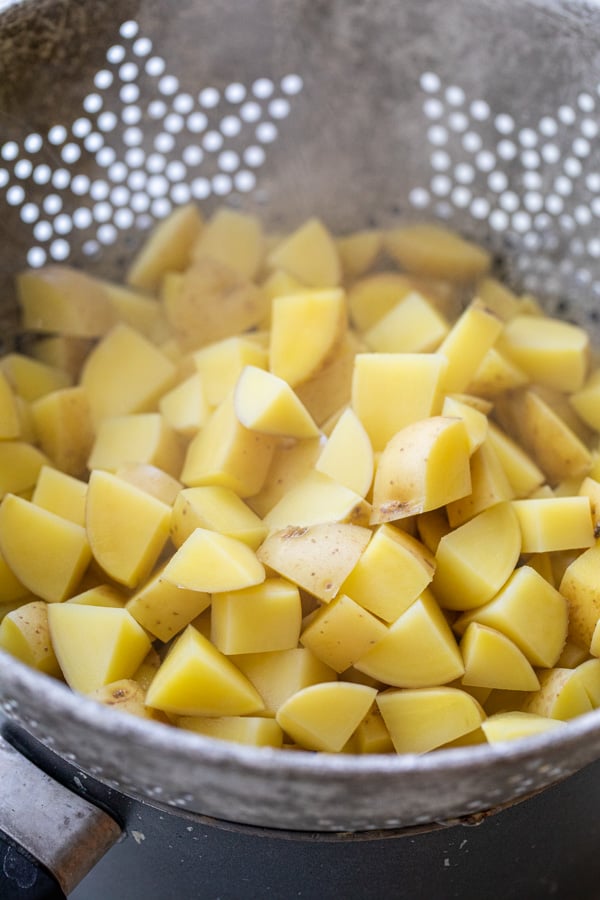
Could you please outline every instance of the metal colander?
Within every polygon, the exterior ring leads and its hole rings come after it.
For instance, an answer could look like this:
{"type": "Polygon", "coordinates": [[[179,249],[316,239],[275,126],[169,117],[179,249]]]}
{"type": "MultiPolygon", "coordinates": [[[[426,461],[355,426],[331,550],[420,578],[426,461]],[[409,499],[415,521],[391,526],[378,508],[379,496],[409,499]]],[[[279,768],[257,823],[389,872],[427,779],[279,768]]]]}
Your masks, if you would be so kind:
{"type": "MultiPolygon", "coordinates": [[[[11,279],[20,268],[60,261],[117,279],[149,228],[178,205],[195,198],[206,213],[224,202],[259,214],[272,231],[293,227],[310,215],[319,215],[336,233],[413,218],[438,218],[493,249],[504,275],[515,288],[535,293],[549,308],[594,330],[600,293],[600,153],[600,8],[593,2],[457,0],[222,0],[218,3],[120,0],[0,0],[0,264],[3,334],[7,347],[19,336],[11,279]]],[[[494,807],[552,783],[600,756],[600,712],[585,715],[560,732],[506,745],[440,751],[426,756],[352,757],[252,749],[225,744],[110,712],[0,654],[0,697],[4,713],[72,763],[79,783],[87,772],[132,795],[224,819],[282,828],[324,831],[393,828],[447,820],[494,807]]]]}

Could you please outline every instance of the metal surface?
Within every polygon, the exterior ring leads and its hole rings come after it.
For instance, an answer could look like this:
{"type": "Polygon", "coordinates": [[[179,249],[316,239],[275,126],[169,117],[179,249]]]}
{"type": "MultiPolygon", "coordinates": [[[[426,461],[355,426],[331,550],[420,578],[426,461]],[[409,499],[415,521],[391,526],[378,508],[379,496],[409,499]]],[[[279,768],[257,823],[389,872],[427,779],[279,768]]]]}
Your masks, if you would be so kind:
{"type": "Polygon", "coordinates": [[[69,894],[88,873],[91,868],[109,849],[121,835],[121,829],[112,818],[98,808],[56,782],[18,752],[0,736],[0,781],[2,785],[2,802],[0,806],[0,830],[25,849],[48,870],[54,875],[65,893],[69,894]]]}
{"type": "MultiPolygon", "coordinates": [[[[147,2],[30,0],[0,8],[0,263],[3,333],[7,340],[19,338],[10,279],[22,265],[64,260],[116,278],[151,223],[179,203],[195,197],[207,212],[224,201],[259,213],[273,230],[288,227],[315,213],[337,232],[409,218],[441,218],[494,249],[514,286],[536,292],[548,306],[596,331],[600,265],[596,220],[600,214],[600,159],[596,143],[600,57],[600,11],[596,4],[476,0],[384,2],[380,0],[287,0],[147,2]]],[[[74,771],[87,772],[134,796],[157,800],[173,807],[262,826],[323,831],[379,829],[418,825],[484,810],[555,782],[600,756],[600,712],[580,718],[563,731],[504,746],[482,746],[418,755],[361,758],[243,748],[113,713],[0,655],[0,701],[5,713],[74,764],[74,771]]]]}

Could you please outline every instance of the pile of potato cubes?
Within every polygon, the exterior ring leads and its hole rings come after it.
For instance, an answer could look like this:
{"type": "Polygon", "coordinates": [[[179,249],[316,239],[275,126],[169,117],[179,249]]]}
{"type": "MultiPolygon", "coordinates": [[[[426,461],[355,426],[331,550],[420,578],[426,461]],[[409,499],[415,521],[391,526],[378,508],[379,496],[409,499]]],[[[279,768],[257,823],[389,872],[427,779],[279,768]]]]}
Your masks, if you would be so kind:
{"type": "Polygon", "coordinates": [[[26,271],[17,284],[28,353],[8,352],[0,361],[0,648],[94,700],[164,724],[250,745],[352,753],[421,753],[444,747],[514,739],[555,728],[600,704],[600,548],[596,543],[600,514],[600,379],[584,329],[546,315],[532,296],[517,296],[491,275],[489,253],[440,225],[418,224],[336,238],[314,217],[288,235],[268,234],[252,215],[221,208],[205,222],[194,204],[178,208],[149,235],[121,286],[60,265],[26,271]]]}

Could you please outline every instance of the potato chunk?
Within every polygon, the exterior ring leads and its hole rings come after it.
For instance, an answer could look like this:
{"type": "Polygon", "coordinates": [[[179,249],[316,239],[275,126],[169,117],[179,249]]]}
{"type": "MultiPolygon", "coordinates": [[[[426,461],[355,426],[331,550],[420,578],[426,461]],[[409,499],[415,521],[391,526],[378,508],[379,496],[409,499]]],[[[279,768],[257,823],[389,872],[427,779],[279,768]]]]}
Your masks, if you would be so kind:
{"type": "Polygon", "coordinates": [[[319,658],[337,672],[343,672],[355,663],[380,640],[387,635],[387,628],[382,622],[346,595],[342,594],[315,613],[302,633],[301,642],[319,658]]]}
{"type": "Polygon", "coordinates": [[[190,261],[191,249],[202,229],[202,219],[195,204],[188,204],[178,208],[158,225],[154,229],[136,256],[128,271],[127,282],[134,287],[152,291],[157,289],[165,272],[182,270],[190,261]]]}
{"type": "Polygon", "coordinates": [[[213,594],[211,611],[211,642],[226,655],[286,650],[297,647],[300,634],[302,611],[298,587],[282,578],[268,578],[262,584],[241,589],[213,594]]]}
{"type": "Polygon", "coordinates": [[[211,593],[238,590],[262,583],[265,579],[265,570],[251,549],[243,542],[211,530],[198,527],[193,531],[167,563],[163,573],[164,579],[180,588],[211,593]]]}
{"type": "Polygon", "coordinates": [[[51,641],[48,623],[47,604],[41,600],[36,600],[25,604],[4,616],[0,624],[0,648],[10,653],[16,658],[36,669],[56,677],[60,677],[60,668],[51,641]]]}
{"type": "Polygon", "coordinates": [[[484,249],[441,226],[433,224],[415,224],[387,231],[384,236],[384,245],[389,254],[407,271],[415,274],[442,278],[452,281],[468,281],[482,276],[489,269],[491,261],[490,255],[484,249]]]}
{"type": "Polygon", "coordinates": [[[276,720],[286,733],[297,743],[306,749],[330,752],[339,752],[368,712],[377,693],[375,689],[363,685],[340,682],[331,682],[314,685],[303,689],[288,699],[278,710],[276,720]]]}
{"type": "Polygon", "coordinates": [[[385,691],[378,695],[377,704],[390,735],[397,753],[424,753],[458,738],[478,728],[484,720],[484,713],[477,701],[466,692],[450,687],[439,687],[414,690],[403,690],[385,691]]]}
{"type": "Polygon", "coordinates": [[[280,242],[268,256],[269,266],[283,270],[310,287],[323,288],[338,286],[341,279],[341,265],[335,242],[326,228],[317,218],[311,218],[287,238],[280,242]]]}

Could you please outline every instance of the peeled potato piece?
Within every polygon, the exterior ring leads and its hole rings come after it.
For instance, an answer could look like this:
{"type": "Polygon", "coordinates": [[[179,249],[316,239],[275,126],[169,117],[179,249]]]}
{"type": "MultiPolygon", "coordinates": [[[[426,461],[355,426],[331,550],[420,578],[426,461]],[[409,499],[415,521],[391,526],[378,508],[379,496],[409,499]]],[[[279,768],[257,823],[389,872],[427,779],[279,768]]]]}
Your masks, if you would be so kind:
{"type": "Polygon", "coordinates": [[[516,644],[500,632],[473,621],[467,628],[461,641],[460,648],[465,663],[465,673],[461,682],[466,686],[475,686],[508,690],[533,691],[539,689],[539,681],[532,666],[516,644]]]}
{"type": "Polygon", "coordinates": [[[536,735],[559,728],[565,728],[565,722],[530,712],[514,711],[505,713],[499,713],[489,716],[482,722],[481,726],[489,743],[495,743],[520,739],[536,735]]]}
{"type": "Polygon", "coordinates": [[[484,713],[477,701],[464,691],[448,687],[432,687],[413,690],[402,690],[384,691],[377,696],[377,704],[390,735],[397,753],[424,753],[449,742],[478,728],[484,720],[484,713]]]}
{"type": "Polygon", "coordinates": [[[279,709],[276,716],[277,722],[294,741],[306,749],[330,752],[339,752],[368,712],[377,694],[375,689],[363,685],[340,682],[330,682],[311,686],[303,689],[288,699],[279,709]]]}
{"type": "Polygon", "coordinates": [[[414,274],[442,278],[452,281],[466,281],[480,277],[489,269],[491,261],[490,254],[475,244],[464,239],[454,232],[436,224],[415,224],[387,231],[384,236],[384,246],[388,253],[407,271],[414,274]]]}

